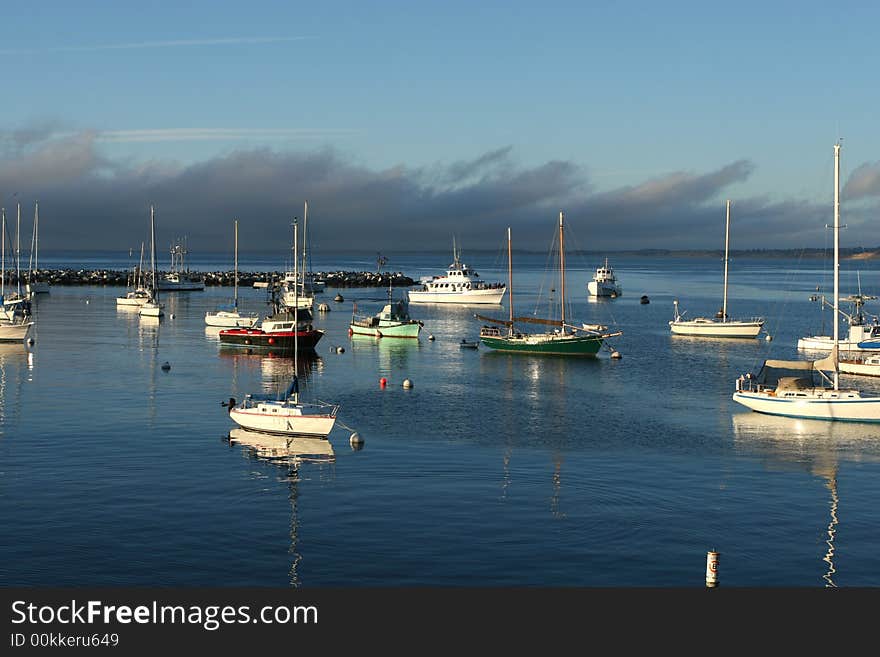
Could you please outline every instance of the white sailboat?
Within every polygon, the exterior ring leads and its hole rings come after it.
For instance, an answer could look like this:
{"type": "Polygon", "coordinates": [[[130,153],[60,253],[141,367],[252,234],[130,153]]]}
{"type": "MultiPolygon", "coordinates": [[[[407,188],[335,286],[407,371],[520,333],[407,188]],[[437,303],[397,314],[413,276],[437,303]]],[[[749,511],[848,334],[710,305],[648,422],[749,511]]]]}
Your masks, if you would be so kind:
{"type": "MultiPolygon", "coordinates": [[[[233,397],[227,404],[230,418],[242,428],[271,434],[321,437],[325,439],[334,427],[339,406],[327,403],[300,403],[299,394],[298,369],[298,333],[294,330],[294,375],[286,393],[280,398],[273,398],[249,394],[238,405],[233,397]]],[[[294,219],[294,252],[296,255],[297,237],[297,225],[294,219]]],[[[298,312],[296,298],[291,306],[295,319],[298,312]]],[[[298,275],[297,266],[297,259],[294,259],[294,276],[298,275]]]]}
{"type": "Polygon", "coordinates": [[[30,310],[30,302],[19,293],[13,293],[7,297],[5,288],[6,272],[5,254],[6,250],[6,219],[5,208],[2,208],[2,225],[0,225],[0,262],[0,342],[23,342],[31,339],[34,323],[31,319],[30,310]]]}
{"type": "MultiPolygon", "coordinates": [[[[314,290],[304,283],[306,270],[307,250],[304,245],[302,256],[302,274],[300,274],[298,264],[300,256],[296,245],[292,248],[294,265],[294,270],[286,272],[282,285],[282,302],[287,308],[312,309],[314,302],[314,290]]],[[[307,200],[304,204],[304,226],[307,226],[308,206],[307,200]]]]}
{"type": "Polygon", "coordinates": [[[117,307],[130,308],[136,308],[146,303],[152,299],[151,291],[145,287],[144,280],[143,266],[144,252],[144,244],[142,241],[141,248],[140,259],[137,267],[132,269],[129,285],[129,290],[122,296],[116,298],[117,307]]]}
{"type": "MultiPolygon", "coordinates": [[[[857,389],[842,389],[839,384],[839,351],[837,344],[839,333],[839,322],[835,321],[833,331],[833,346],[830,355],[820,360],[812,361],[765,360],[758,375],[743,375],[737,380],[733,400],[754,411],[775,415],[836,421],[880,422],[880,396],[863,393],[857,389]],[[813,374],[818,374],[824,382],[818,385],[813,382],[813,374]]],[[[834,149],[834,316],[838,315],[839,295],[840,172],[840,144],[836,143],[834,149]]]]}
{"type": "Polygon", "coordinates": [[[39,245],[39,221],[38,202],[35,202],[35,210],[31,249],[31,255],[29,265],[28,280],[26,284],[26,291],[28,295],[32,297],[37,294],[45,293],[49,293],[50,289],[48,282],[39,280],[39,265],[38,261],[39,245]]]}
{"type": "Polygon", "coordinates": [[[140,316],[144,317],[161,318],[164,314],[164,304],[161,303],[159,297],[159,289],[156,278],[155,259],[155,233],[154,208],[151,204],[150,210],[151,219],[151,299],[140,306],[138,311],[140,316]]]}
{"type": "Polygon", "coordinates": [[[216,311],[206,313],[205,318],[206,325],[220,327],[231,327],[250,328],[256,325],[260,317],[256,314],[245,315],[241,314],[238,308],[238,220],[234,219],[234,295],[232,307],[226,308],[222,308],[216,311]]]}
{"type": "Polygon", "coordinates": [[[747,320],[733,320],[728,317],[727,308],[730,212],[730,199],[726,203],[726,221],[724,267],[723,302],[722,308],[714,318],[706,317],[698,317],[689,320],[684,318],[685,313],[679,311],[679,301],[674,299],[674,319],[668,323],[673,334],[699,337],[720,338],[755,338],[760,332],[764,324],[764,318],[755,318],[747,320]]]}

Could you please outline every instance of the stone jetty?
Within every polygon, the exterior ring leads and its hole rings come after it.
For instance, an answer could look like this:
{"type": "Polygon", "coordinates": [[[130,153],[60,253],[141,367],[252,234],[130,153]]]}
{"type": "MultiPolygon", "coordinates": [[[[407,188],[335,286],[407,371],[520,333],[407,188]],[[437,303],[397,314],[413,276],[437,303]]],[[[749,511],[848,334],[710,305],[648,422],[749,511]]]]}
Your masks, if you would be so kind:
{"type": "MultiPolygon", "coordinates": [[[[47,282],[51,286],[76,286],[83,285],[114,286],[127,286],[131,271],[123,270],[95,269],[40,269],[36,275],[36,280],[47,282]]],[[[313,272],[314,280],[323,280],[327,287],[341,288],[364,287],[408,287],[416,284],[413,280],[399,272],[376,272],[337,271],[333,272],[313,272]]],[[[280,282],[284,277],[284,272],[239,272],[239,287],[252,286],[256,283],[280,282]]],[[[234,271],[202,272],[206,286],[234,286],[234,271]]],[[[14,272],[6,272],[5,285],[16,286],[16,278],[14,272]]],[[[21,276],[21,284],[26,283],[26,276],[21,276]]],[[[161,277],[165,272],[160,271],[156,274],[161,277]]]]}

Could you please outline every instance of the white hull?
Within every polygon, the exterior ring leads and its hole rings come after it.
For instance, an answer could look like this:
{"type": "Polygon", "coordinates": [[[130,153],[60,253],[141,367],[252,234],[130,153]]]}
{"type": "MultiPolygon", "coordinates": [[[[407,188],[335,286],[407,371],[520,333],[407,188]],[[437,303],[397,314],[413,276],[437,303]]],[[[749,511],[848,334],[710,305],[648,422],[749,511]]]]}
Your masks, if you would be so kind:
{"type": "Polygon", "coordinates": [[[313,307],[314,298],[310,296],[297,295],[292,292],[285,292],[282,297],[282,303],[289,308],[310,309],[313,307]]]}
{"type": "Polygon", "coordinates": [[[617,285],[612,283],[604,282],[590,281],[587,286],[588,292],[591,296],[602,297],[621,296],[621,288],[617,285]]]}
{"type": "MultiPolygon", "coordinates": [[[[839,351],[876,351],[878,347],[859,347],[859,343],[866,340],[876,340],[878,336],[876,332],[871,330],[870,327],[863,327],[867,330],[862,330],[862,327],[851,327],[849,337],[838,339],[839,351]]],[[[810,336],[808,337],[800,338],[797,343],[797,348],[804,350],[830,352],[834,344],[833,336],[810,336]]]]}
{"type": "Polygon", "coordinates": [[[413,303],[438,303],[461,304],[500,304],[506,291],[506,287],[498,288],[443,292],[412,290],[408,291],[408,302],[413,303]]]}
{"type": "Polygon", "coordinates": [[[116,302],[116,306],[127,306],[138,307],[144,305],[147,301],[147,299],[142,299],[122,297],[117,297],[116,302]]]}
{"type": "Polygon", "coordinates": [[[28,338],[31,332],[33,326],[33,322],[26,322],[28,323],[0,324],[0,342],[22,342],[28,338]]]}
{"type": "Polygon", "coordinates": [[[335,415],[298,414],[295,407],[285,407],[279,408],[277,413],[271,413],[273,405],[277,408],[280,404],[261,404],[255,407],[242,409],[235,407],[230,412],[231,419],[243,428],[255,431],[281,435],[294,435],[326,437],[332,430],[336,420],[335,415]]]}
{"type": "Polygon", "coordinates": [[[207,326],[231,328],[250,328],[256,325],[259,320],[259,316],[243,316],[235,311],[219,311],[215,312],[207,312],[205,316],[205,322],[207,326]]]}
{"type": "Polygon", "coordinates": [[[767,392],[738,391],[733,394],[733,400],[756,412],[780,416],[835,421],[880,422],[880,397],[862,397],[857,390],[834,390],[823,388],[796,391],[797,396],[779,397],[767,392]]]}
{"type": "Polygon", "coordinates": [[[165,291],[169,292],[178,291],[202,291],[205,289],[205,285],[203,281],[197,281],[181,282],[177,283],[168,281],[160,281],[158,287],[159,291],[165,291]]]}
{"type": "Polygon", "coordinates": [[[164,308],[163,304],[147,303],[140,306],[139,311],[140,316],[157,318],[164,316],[164,308]]]}
{"type": "Polygon", "coordinates": [[[756,338],[763,327],[763,321],[755,321],[751,322],[731,321],[724,322],[705,319],[704,320],[676,321],[669,322],[670,328],[673,334],[702,337],[727,338],[756,338]]]}

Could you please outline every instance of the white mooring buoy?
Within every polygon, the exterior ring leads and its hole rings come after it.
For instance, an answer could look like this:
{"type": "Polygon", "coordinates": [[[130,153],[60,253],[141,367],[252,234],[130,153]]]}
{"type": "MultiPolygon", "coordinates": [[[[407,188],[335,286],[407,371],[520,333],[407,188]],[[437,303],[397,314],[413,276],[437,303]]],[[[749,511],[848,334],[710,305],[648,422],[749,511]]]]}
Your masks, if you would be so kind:
{"type": "Polygon", "coordinates": [[[405,379],[402,383],[403,388],[407,388],[408,389],[413,387],[413,382],[409,379],[405,379]]]}
{"type": "Polygon", "coordinates": [[[620,352],[615,350],[611,353],[610,357],[613,359],[621,359],[622,357],[620,353],[620,352]]]}
{"type": "Polygon", "coordinates": [[[339,345],[336,349],[336,352],[340,354],[344,353],[345,351],[344,347],[340,346],[339,345]]]}
{"type": "Polygon", "coordinates": [[[169,318],[173,320],[175,318],[175,314],[173,313],[172,312],[169,316],[169,318]]]}
{"type": "Polygon", "coordinates": [[[707,553],[706,574],[706,586],[709,588],[713,588],[718,586],[718,572],[717,574],[719,553],[715,551],[710,551],[707,553]]]}
{"type": "Polygon", "coordinates": [[[772,336],[768,334],[768,335],[765,336],[765,340],[769,342],[770,341],[772,341],[772,336]]]}
{"type": "Polygon", "coordinates": [[[435,340],[435,336],[432,334],[431,333],[428,337],[429,342],[430,341],[434,341],[435,340]]]}
{"type": "Polygon", "coordinates": [[[350,436],[350,444],[353,448],[358,449],[363,445],[364,441],[358,432],[354,431],[350,436]]]}

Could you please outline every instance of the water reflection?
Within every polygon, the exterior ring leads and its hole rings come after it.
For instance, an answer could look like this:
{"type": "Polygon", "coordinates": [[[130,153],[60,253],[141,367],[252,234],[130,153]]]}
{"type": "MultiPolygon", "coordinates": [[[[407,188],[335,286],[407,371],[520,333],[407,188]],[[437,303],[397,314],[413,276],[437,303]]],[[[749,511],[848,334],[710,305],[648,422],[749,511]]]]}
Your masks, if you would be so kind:
{"type": "Polygon", "coordinates": [[[835,540],[839,522],[837,512],[839,500],[838,493],[838,468],[841,461],[880,460],[880,426],[853,423],[798,419],[747,412],[732,415],[735,445],[738,450],[769,457],[778,462],[806,467],[811,474],[822,478],[828,491],[828,523],[825,529],[826,539],[826,552],[822,558],[827,571],[821,576],[827,587],[836,587],[833,577],[837,571],[834,564],[835,540]]]}
{"type": "Polygon", "coordinates": [[[350,338],[350,344],[353,355],[360,357],[375,358],[381,374],[391,374],[396,371],[405,370],[410,364],[410,360],[422,347],[420,339],[396,338],[379,338],[354,334],[350,338]]]}
{"type": "Polygon", "coordinates": [[[314,372],[323,372],[324,362],[320,356],[314,351],[300,353],[295,360],[293,356],[276,355],[270,352],[239,347],[220,345],[219,354],[222,358],[231,362],[235,371],[236,379],[239,368],[255,371],[260,369],[262,385],[265,390],[285,389],[296,372],[301,381],[310,379],[314,372]]]}
{"type": "Polygon", "coordinates": [[[20,405],[22,387],[26,377],[30,377],[29,373],[33,366],[33,353],[25,342],[8,344],[0,343],[0,437],[4,434],[7,421],[18,416],[20,405]]]}
{"type": "Polygon", "coordinates": [[[326,470],[335,463],[335,453],[331,443],[325,439],[306,437],[273,436],[234,427],[229,433],[229,444],[238,444],[246,448],[246,453],[249,457],[283,467],[285,472],[284,479],[289,485],[289,500],[291,508],[289,552],[291,556],[291,564],[289,570],[289,581],[291,586],[297,588],[301,586],[299,573],[302,556],[298,549],[300,528],[299,513],[299,486],[303,476],[316,468],[319,475],[329,473],[332,477],[332,469],[326,470]]]}

